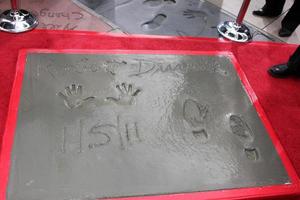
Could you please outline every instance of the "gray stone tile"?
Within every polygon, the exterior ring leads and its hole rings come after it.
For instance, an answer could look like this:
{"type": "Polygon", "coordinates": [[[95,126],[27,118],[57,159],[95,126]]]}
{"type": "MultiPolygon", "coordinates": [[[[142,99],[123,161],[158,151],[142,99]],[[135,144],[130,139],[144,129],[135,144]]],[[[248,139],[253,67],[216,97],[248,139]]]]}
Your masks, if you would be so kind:
{"type": "MultiPolygon", "coordinates": [[[[195,0],[143,0],[145,1],[137,0],[108,0],[104,1],[88,0],[76,0],[77,2],[83,4],[89,9],[111,21],[123,30],[129,33],[159,35],[173,35],[192,36],[215,37],[219,36],[216,27],[219,23],[225,20],[234,20],[234,16],[228,12],[220,10],[221,9],[212,3],[195,0]]],[[[254,37],[255,40],[271,40],[270,39],[279,41],[271,36],[264,37],[265,33],[261,33],[259,37],[254,37]]],[[[252,31],[257,30],[255,27],[251,27],[252,31]]]]}

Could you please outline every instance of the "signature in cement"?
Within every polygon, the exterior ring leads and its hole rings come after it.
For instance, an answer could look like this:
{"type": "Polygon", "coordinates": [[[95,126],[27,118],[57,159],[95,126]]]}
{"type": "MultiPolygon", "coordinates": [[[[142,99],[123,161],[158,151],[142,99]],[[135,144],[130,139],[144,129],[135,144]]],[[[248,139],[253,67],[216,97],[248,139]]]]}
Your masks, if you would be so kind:
{"type": "Polygon", "coordinates": [[[84,15],[79,11],[63,12],[56,12],[52,11],[47,8],[43,8],[38,12],[33,12],[37,15],[41,17],[56,18],[64,18],[70,20],[79,20],[84,18],[84,15]]]}
{"type": "Polygon", "coordinates": [[[96,124],[98,125],[94,125],[90,130],[89,133],[92,137],[92,135],[97,136],[97,139],[98,141],[94,143],[90,143],[88,146],[88,147],[90,150],[96,148],[98,148],[105,145],[109,144],[111,141],[111,135],[112,133],[113,135],[117,128],[115,125],[109,124],[96,124]]]}
{"type": "Polygon", "coordinates": [[[136,122],[124,122],[121,126],[120,123],[120,118],[118,115],[117,120],[117,124],[98,124],[94,126],[90,129],[89,134],[91,136],[97,136],[97,142],[90,143],[88,146],[89,150],[90,150],[104,146],[116,141],[117,140],[121,149],[123,150],[130,145],[141,142],[140,134],[138,128],[138,123],[136,122]],[[115,137],[114,138],[111,136],[118,136],[117,138],[115,137]]]}
{"type": "Polygon", "coordinates": [[[117,123],[103,123],[101,122],[94,125],[86,132],[83,131],[86,130],[85,124],[83,119],[79,119],[79,124],[74,124],[77,128],[75,132],[74,131],[70,132],[69,129],[72,127],[64,127],[63,130],[62,135],[61,152],[64,153],[71,152],[75,150],[80,154],[84,151],[84,141],[90,141],[87,146],[88,150],[93,150],[109,145],[114,145],[119,146],[121,150],[125,150],[128,147],[138,143],[143,142],[142,141],[138,127],[138,123],[135,121],[131,121],[127,118],[121,121],[119,116],[117,116],[117,123]],[[75,141],[74,138],[78,138],[75,141]]]}
{"type": "Polygon", "coordinates": [[[144,59],[136,59],[135,68],[134,72],[128,75],[130,76],[128,77],[141,77],[148,74],[153,75],[157,73],[166,73],[183,72],[183,73],[194,70],[197,71],[212,73],[216,73],[222,76],[229,76],[228,72],[224,69],[223,69],[219,63],[215,62],[211,63],[212,62],[203,62],[200,64],[196,64],[184,62],[174,62],[166,63],[162,61],[156,61],[144,59]]]}

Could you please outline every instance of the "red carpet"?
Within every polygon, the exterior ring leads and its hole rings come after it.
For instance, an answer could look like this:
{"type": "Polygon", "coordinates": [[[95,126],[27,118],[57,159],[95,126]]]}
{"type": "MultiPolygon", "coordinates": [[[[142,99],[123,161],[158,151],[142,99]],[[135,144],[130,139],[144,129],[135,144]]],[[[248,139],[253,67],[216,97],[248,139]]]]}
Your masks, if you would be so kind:
{"type": "MultiPolygon", "coordinates": [[[[38,30],[24,34],[16,35],[0,33],[0,128],[0,145],[1,143],[1,138],[4,128],[12,85],[14,78],[15,67],[19,49],[28,48],[74,49],[115,49],[170,50],[183,50],[214,51],[219,50],[230,51],[234,53],[245,73],[270,121],[279,137],[291,160],[296,169],[297,173],[300,174],[300,151],[298,151],[300,144],[300,79],[293,78],[285,79],[276,79],[269,77],[266,71],[270,65],[286,62],[297,46],[291,45],[275,43],[257,42],[246,44],[239,44],[216,39],[198,38],[154,37],[130,36],[132,37],[106,35],[95,33],[79,32],[57,31],[44,31],[38,30]]],[[[294,199],[300,199],[299,197],[294,199]]]]}

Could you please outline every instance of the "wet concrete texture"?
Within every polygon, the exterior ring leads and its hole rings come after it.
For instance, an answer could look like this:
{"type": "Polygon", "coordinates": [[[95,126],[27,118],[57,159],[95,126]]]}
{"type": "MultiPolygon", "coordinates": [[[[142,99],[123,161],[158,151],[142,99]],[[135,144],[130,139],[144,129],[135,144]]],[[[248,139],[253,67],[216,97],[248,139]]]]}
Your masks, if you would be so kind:
{"type": "MultiPolygon", "coordinates": [[[[229,20],[234,21],[235,19],[221,10],[216,6],[206,1],[194,0],[106,0],[102,1],[94,0],[72,0],[76,3],[99,15],[104,17],[121,28],[123,30],[129,33],[142,34],[165,35],[192,36],[197,36],[218,37],[219,35],[216,28],[219,23],[229,20]]],[[[253,31],[255,40],[272,40],[276,41],[276,39],[270,36],[256,30],[256,28],[250,26],[250,29],[253,31]]]]}
{"type": "MultiPolygon", "coordinates": [[[[222,56],[142,55],[40,54],[28,54],[13,150],[7,200],[30,200],[34,199],[53,200],[86,199],[189,192],[260,186],[289,183],[289,178],[262,123],[244,90],[229,58],[222,56]]],[[[161,1],[168,4],[173,2],[161,1]]]]}

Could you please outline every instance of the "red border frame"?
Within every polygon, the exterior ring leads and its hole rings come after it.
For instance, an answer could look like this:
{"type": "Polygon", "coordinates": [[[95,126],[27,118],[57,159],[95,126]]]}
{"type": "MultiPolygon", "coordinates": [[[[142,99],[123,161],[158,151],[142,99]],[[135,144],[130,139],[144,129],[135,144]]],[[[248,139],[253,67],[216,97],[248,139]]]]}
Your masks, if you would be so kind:
{"type": "Polygon", "coordinates": [[[15,77],[10,100],[7,119],[3,139],[2,149],[0,152],[0,177],[2,177],[0,181],[0,200],[6,200],[6,193],[9,177],[11,158],[11,152],[13,147],[14,135],[15,131],[23,78],[26,62],[27,53],[60,53],[73,54],[80,53],[95,54],[99,53],[104,54],[156,54],[201,55],[223,55],[230,58],[246,91],[258,114],[261,119],[286,170],[290,179],[291,183],[287,184],[247,188],[218,190],[218,191],[197,192],[149,196],[118,198],[114,198],[112,199],[133,200],[180,200],[211,199],[243,199],[269,197],[300,194],[300,181],[294,168],[270,123],[263,109],[260,104],[256,95],[248,81],[246,76],[243,71],[234,55],[230,52],[224,51],[183,51],[141,50],[82,50],[72,50],[66,49],[60,50],[38,49],[23,49],[19,53],[15,77]]]}
{"type": "MultiPolygon", "coordinates": [[[[101,32],[84,30],[75,30],[77,31],[71,30],[60,30],[40,29],[35,29],[29,32],[36,33],[43,32],[41,33],[59,34],[73,34],[75,33],[83,35],[92,35],[107,36],[123,38],[139,38],[166,39],[187,40],[194,40],[217,41],[224,43],[231,43],[235,44],[236,43],[232,41],[221,37],[213,37],[187,36],[157,35],[137,34],[116,33],[105,32],[101,32]]],[[[282,45],[282,41],[255,41],[255,44],[264,45],[269,44],[282,45]]],[[[285,43],[285,45],[298,46],[297,42],[296,44],[289,43],[285,43]]],[[[253,44],[250,41],[249,43],[245,43],[245,44],[249,45],[253,44]]],[[[3,32],[5,34],[9,34],[11,33],[3,32]]]]}

